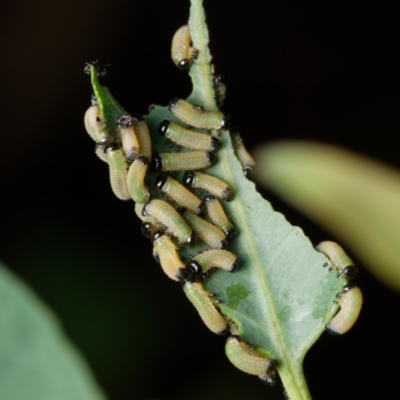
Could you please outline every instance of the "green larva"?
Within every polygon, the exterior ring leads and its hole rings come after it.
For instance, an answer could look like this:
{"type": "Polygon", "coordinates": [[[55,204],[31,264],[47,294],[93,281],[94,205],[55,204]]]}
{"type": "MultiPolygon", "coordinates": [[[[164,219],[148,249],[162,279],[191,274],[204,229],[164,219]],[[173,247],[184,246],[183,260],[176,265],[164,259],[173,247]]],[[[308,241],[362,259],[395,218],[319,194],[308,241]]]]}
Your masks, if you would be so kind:
{"type": "Polygon", "coordinates": [[[156,187],[164,192],[169,198],[173,200],[180,205],[191,210],[197,214],[201,213],[204,209],[204,205],[203,201],[196,196],[181,184],[174,179],[166,175],[160,174],[156,179],[155,183],[156,187]]]}
{"type": "Polygon", "coordinates": [[[218,311],[216,307],[210,297],[208,293],[203,288],[200,283],[194,282],[186,282],[183,287],[184,292],[190,301],[194,306],[198,312],[201,318],[207,327],[214,333],[221,335],[227,333],[228,329],[229,329],[227,321],[218,311]]]}
{"type": "Polygon", "coordinates": [[[140,156],[135,159],[131,165],[128,172],[127,179],[127,185],[130,195],[135,202],[140,203],[145,203],[149,200],[150,196],[149,190],[144,181],[148,168],[149,164],[149,160],[144,156],[140,156]]]}
{"type": "Polygon", "coordinates": [[[343,292],[338,295],[339,301],[340,310],[326,326],[327,331],[332,334],[344,334],[353,326],[357,319],[359,315],[361,308],[363,299],[361,291],[356,285],[350,284],[343,287],[343,292]]]}
{"type": "Polygon", "coordinates": [[[187,266],[191,266],[193,270],[197,271],[201,271],[203,273],[207,273],[210,269],[215,268],[219,268],[229,272],[234,272],[237,268],[237,257],[232,253],[226,250],[222,249],[212,249],[210,250],[206,250],[193,257],[187,264],[187,266]]]}
{"type": "Polygon", "coordinates": [[[172,41],[171,52],[171,56],[174,63],[180,70],[188,70],[198,55],[198,50],[191,47],[191,40],[189,27],[188,25],[184,25],[176,31],[173,37],[172,41]]]}
{"type": "Polygon", "coordinates": [[[228,239],[232,239],[237,236],[237,231],[227,216],[220,202],[215,197],[211,195],[204,196],[204,201],[207,213],[213,223],[223,231],[228,239]]]}
{"type": "Polygon", "coordinates": [[[124,200],[128,200],[131,198],[127,187],[127,165],[123,151],[115,143],[106,147],[105,150],[110,172],[110,181],[112,189],[114,193],[119,199],[124,200]]]}
{"type": "Polygon", "coordinates": [[[168,139],[178,145],[195,150],[211,152],[218,150],[220,148],[221,144],[219,140],[209,134],[199,132],[195,132],[191,130],[185,128],[173,122],[167,120],[163,120],[160,124],[158,128],[159,135],[164,135],[168,139]]]}
{"type": "Polygon", "coordinates": [[[230,187],[223,181],[211,175],[205,174],[201,172],[187,171],[184,175],[182,181],[185,186],[190,186],[194,188],[203,189],[217,197],[229,202],[233,200],[233,193],[230,187]]]}
{"type": "Polygon", "coordinates": [[[195,170],[207,168],[212,165],[215,160],[214,154],[210,152],[198,151],[189,151],[191,152],[169,153],[160,153],[154,156],[153,163],[153,169],[156,171],[176,171],[195,170]]]}
{"type": "Polygon", "coordinates": [[[354,279],[358,273],[358,269],[344,251],[342,247],[336,243],[331,241],[324,241],[316,246],[316,250],[326,255],[329,259],[331,264],[331,268],[338,270],[338,276],[342,277],[346,279],[354,279]]]}
{"type": "Polygon", "coordinates": [[[150,216],[156,218],[160,223],[166,227],[169,233],[176,237],[181,244],[186,243],[190,247],[196,245],[196,235],[185,221],[171,205],[164,201],[156,199],[150,201],[143,207],[142,212],[143,216],[150,216]]]}
{"type": "Polygon", "coordinates": [[[191,211],[186,209],[179,209],[184,219],[197,235],[201,239],[212,247],[221,249],[226,248],[227,244],[227,240],[225,235],[222,230],[217,227],[211,223],[201,218],[197,215],[191,211]]]}
{"type": "Polygon", "coordinates": [[[231,138],[233,147],[236,155],[242,165],[245,176],[249,178],[253,174],[255,165],[255,161],[254,160],[249,153],[243,143],[243,140],[239,133],[231,134],[231,138]]]}
{"type": "Polygon", "coordinates": [[[216,111],[205,111],[201,106],[190,103],[182,99],[174,98],[168,103],[168,108],[177,118],[191,126],[203,129],[229,129],[230,124],[230,120],[229,116],[225,116],[222,112],[216,111]]]}
{"type": "Polygon", "coordinates": [[[225,348],[226,354],[231,363],[237,368],[242,371],[249,374],[258,376],[263,382],[273,386],[276,382],[275,369],[277,364],[276,360],[270,359],[262,356],[254,352],[250,346],[239,338],[235,336],[230,336],[227,341],[225,348]]]}

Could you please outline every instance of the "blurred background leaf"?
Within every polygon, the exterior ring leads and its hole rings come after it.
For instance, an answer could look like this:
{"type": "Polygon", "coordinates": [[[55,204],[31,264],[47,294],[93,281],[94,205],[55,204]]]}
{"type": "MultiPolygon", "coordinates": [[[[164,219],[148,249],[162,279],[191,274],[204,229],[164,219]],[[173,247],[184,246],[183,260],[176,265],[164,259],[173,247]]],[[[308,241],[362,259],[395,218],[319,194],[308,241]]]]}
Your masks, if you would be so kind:
{"type": "Polygon", "coordinates": [[[72,400],[106,400],[94,381],[91,374],[82,358],[63,333],[58,322],[52,314],[19,279],[14,276],[0,264],[0,398],[10,400],[30,399],[35,400],[72,400]]]}
{"type": "Polygon", "coordinates": [[[290,141],[281,141],[257,149],[255,156],[258,163],[258,182],[273,190],[285,200],[338,238],[340,243],[347,246],[371,271],[375,276],[392,289],[400,290],[400,171],[384,163],[362,156],[339,147],[312,142],[290,141]]]}

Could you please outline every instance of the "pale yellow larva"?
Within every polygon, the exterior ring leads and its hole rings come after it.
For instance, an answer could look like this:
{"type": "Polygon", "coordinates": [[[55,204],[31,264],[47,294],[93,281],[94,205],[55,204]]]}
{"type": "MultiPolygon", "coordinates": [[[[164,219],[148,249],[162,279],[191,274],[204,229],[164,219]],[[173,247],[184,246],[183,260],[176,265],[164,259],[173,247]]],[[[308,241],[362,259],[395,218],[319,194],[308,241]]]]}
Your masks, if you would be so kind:
{"type": "Polygon", "coordinates": [[[343,292],[338,295],[340,298],[339,302],[340,310],[326,326],[327,331],[332,334],[344,334],[353,326],[357,319],[359,315],[361,308],[363,299],[361,291],[358,287],[353,284],[350,284],[343,287],[343,292]]]}
{"type": "Polygon", "coordinates": [[[171,52],[171,56],[174,63],[180,70],[188,70],[198,55],[198,50],[194,49],[191,45],[191,39],[189,27],[188,25],[184,25],[176,31],[173,37],[172,41],[171,52]]]}

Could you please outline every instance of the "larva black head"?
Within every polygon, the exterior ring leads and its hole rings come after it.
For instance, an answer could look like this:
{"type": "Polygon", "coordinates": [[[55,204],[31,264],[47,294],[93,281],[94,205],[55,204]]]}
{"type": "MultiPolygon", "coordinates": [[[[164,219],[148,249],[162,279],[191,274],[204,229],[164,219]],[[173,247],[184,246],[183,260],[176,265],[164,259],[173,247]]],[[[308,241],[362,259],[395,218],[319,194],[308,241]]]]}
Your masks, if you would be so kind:
{"type": "Polygon", "coordinates": [[[125,152],[126,160],[130,165],[137,157],[139,152],[139,149],[136,147],[134,147],[129,150],[125,152]]]}
{"type": "Polygon", "coordinates": [[[159,189],[162,189],[165,184],[167,180],[168,179],[166,175],[162,174],[161,174],[156,178],[155,182],[155,186],[159,189]]]}
{"type": "Polygon", "coordinates": [[[226,201],[229,202],[231,202],[232,201],[234,197],[231,189],[230,188],[226,188],[221,194],[221,198],[226,201]]]}
{"type": "Polygon", "coordinates": [[[237,230],[234,228],[230,228],[232,229],[227,230],[224,232],[228,240],[230,240],[234,239],[237,235],[237,230]]]}
{"type": "Polygon", "coordinates": [[[170,122],[171,121],[165,120],[164,120],[159,124],[158,129],[158,133],[163,136],[167,133],[170,122]]]}
{"type": "Polygon", "coordinates": [[[167,107],[171,112],[171,109],[175,107],[175,106],[179,101],[180,99],[176,97],[177,98],[173,98],[172,101],[171,99],[167,106],[167,107]]]}
{"type": "Polygon", "coordinates": [[[186,268],[179,268],[175,275],[181,283],[189,282],[193,282],[193,279],[192,272],[190,269],[186,268]]]}
{"type": "Polygon", "coordinates": [[[231,117],[230,115],[224,115],[224,117],[221,123],[221,129],[225,130],[229,130],[231,127],[232,126],[231,117]]]}
{"type": "Polygon", "coordinates": [[[197,236],[195,232],[193,231],[187,240],[187,245],[188,247],[192,247],[196,245],[197,243],[197,236]]]}
{"type": "Polygon", "coordinates": [[[245,167],[244,165],[243,172],[244,170],[244,175],[248,178],[250,178],[253,174],[254,170],[252,166],[246,165],[245,167]]]}
{"type": "Polygon", "coordinates": [[[155,232],[151,238],[151,241],[154,242],[162,236],[164,235],[164,232],[161,230],[159,230],[155,232]]]}
{"type": "Polygon", "coordinates": [[[137,157],[136,161],[139,162],[144,165],[148,165],[149,163],[149,161],[147,157],[145,156],[141,156],[137,157]]]}
{"type": "Polygon", "coordinates": [[[132,115],[131,113],[131,118],[132,116],[133,121],[137,122],[140,121],[144,121],[143,116],[141,114],[137,113],[133,113],[132,115]]]}
{"type": "Polygon", "coordinates": [[[207,152],[206,155],[208,160],[212,165],[215,161],[215,157],[214,153],[210,152],[207,152]]]}
{"type": "Polygon", "coordinates": [[[199,278],[201,276],[202,272],[202,268],[200,264],[196,261],[192,260],[186,264],[186,268],[187,268],[192,271],[193,277],[199,278]]]}
{"type": "Polygon", "coordinates": [[[123,114],[123,115],[115,119],[115,121],[120,128],[127,128],[133,125],[134,120],[131,114],[123,114]]]}
{"type": "Polygon", "coordinates": [[[153,225],[149,222],[143,222],[141,226],[141,231],[144,236],[149,239],[152,237],[153,231],[153,225]]]}
{"type": "Polygon", "coordinates": [[[96,143],[96,147],[102,149],[104,149],[109,146],[113,143],[113,138],[109,137],[105,137],[107,138],[104,138],[98,142],[96,143]]]}
{"type": "Polygon", "coordinates": [[[212,137],[210,142],[211,146],[215,149],[213,150],[219,150],[221,146],[221,144],[220,140],[214,137],[212,137]]]}
{"type": "Polygon", "coordinates": [[[345,278],[349,280],[351,280],[355,278],[357,276],[358,272],[358,268],[352,265],[350,266],[348,266],[345,268],[344,269],[340,275],[345,278]]]}
{"type": "Polygon", "coordinates": [[[119,149],[119,145],[117,143],[113,142],[109,144],[104,148],[104,152],[109,152],[114,151],[119,149]]]}
{"type": "Polygon", "coordinates": [[[229,268],[229,272],[233,272],[237,271],[238,267],[238,263],[236,259],[232,264],[230,270],[229,268]]]}
{"type": "Polygon", "coordinates": [[[186,171],[183,176],[182,181],[183,185],[189,187],[187,186],[192,186],[193,181],[194,177],[194,172],[192,171],[186,171]]]}
{"type": "Polygon", "coordinates": [[[222,249],[226,249],[228,246],[228,241],[229,240],[225,239],[220,242],[220,246],[218,248],[222,249]]]}
{"type": "Polygon", "coordinates": [[[178,69],[182,71],[187,71],[190,67],[190,60],[186,59],[182,59],[177,65],[178,69]]]}
{"type": "Polygon", "coordinates": [[[162,169],[162,158],[157,154],[155,154],[153,158],[152,167],[153,170],[157,172],[161,171],[162,169]]]}

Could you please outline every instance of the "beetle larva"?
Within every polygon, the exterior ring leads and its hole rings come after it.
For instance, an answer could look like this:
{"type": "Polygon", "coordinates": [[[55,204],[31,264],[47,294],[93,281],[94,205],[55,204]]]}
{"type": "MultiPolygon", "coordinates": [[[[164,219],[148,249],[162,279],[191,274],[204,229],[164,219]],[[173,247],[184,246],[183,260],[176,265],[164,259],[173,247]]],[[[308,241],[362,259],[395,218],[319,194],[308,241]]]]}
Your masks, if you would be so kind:
{"type": "Polygon", "coordinates": [[[124,154],[121,148],[120,148],[115,144],[111,144],[104,149],[106,154],[110,172],[110,181],[112,189],[114,193],[119,199],[124,200],[130,200],[130,195],[127,186],[126,182],[127,178],[127,166],[124,154]]]}
{"type": "Polygon", "coordinates": [[[185,186],[190,186],[194,188],[203,189],[207,191],[217,197],[229,202],[233,200],[233,194],[231,188],[223,181],[213,176],[199,172],[188,171],[184,173],[182,181],[185,186]]]}
{"type": "Polygon", "coordinates": [[[276,382],[275,369],[278,361],[267,358],[255,353],[249,345],[236,336],[232,336],[227,339],[225,350],[227,357],[234,366],[244,372],[253,375],[257,375],[263,382],[273,386],[276,382]]]}
{"type": "Polygon", "coordinates": [[[217,227],[211,223],[201,218],[191,211],[183,208],[179,209],[179,210],[184,219],[197,235],[201,239],[212,247],[221,249],[226,248],[227,244],[227,240],[225,234],[217,227]]]}
{"type": "Polygon", "coordinates": [[[158,128],[159,135],[165,135],[165,137],[178,145],[188,148],[201,151],[207,151],[211,152],[219,149],[221,145],[220,141],[216,138],[208,134],[204,133],[196,132],[186,129],[179,125],[173,122],[167,120],[163,120],[160,124],[158,128]]]}
{"type": "Polygon", "coordinates": [[[212,249],[210,250],[206,250],[193,257],[187,264],[187,266],[192,266],[192,270],[199,271],[205,273],[213,268],[219,268],[229,272],[234,272],[237,268],[237,257],[232,253],[226,250],[222,249],[212,249]],[[199,265],[194,265],[195,262],[199,265]]]}
{"type": "Polygon", "coordinates": [[[227,333],[229,328],[226,320],[218,311],[216,307],[208,294],[199,283],[195,282],[186,282],[183,287],[183,289],[190,302],[194,305],[205,325],[213,332],[220,335],[227,333]]]}
{"type": "Polygon", "coordinates": [[[181,184],[174,179],[168,176],[161,174],[156,179],[155,183],[156,187],[164,192],[170,198],[180,205],[189,209],[198,214],[202,212],[204,208],[204,202],[196,196],[181,184]]]}
{"type": "Polygon", "coordinates": [[[153,169],[156,171],[184,171],[189,169],[194,170],[207,168],[212,165],[215,160],[215,157],[213,153],[201,151],[190,151],[192,152],[169,153],[160,153],[155,155],[153,161],[153,169]]]}
{"type": "Polygon", "coordinates": [[[168,103],[168,109],[178,118],[189,125],[197,128],[206,129],[229,129],[230,124],[230,120],[229,116],[225,115],[221,112],[217,111],[205,111],[201,106],[192,104],[182,99],[174,98],[168,103]]]}
{"type": "Polygon", "coordinates": [[[337,296],[340,297],[339,302],[340,310],[326,326],[327,331],[332,334],[344,334],[353,326],[357,319],[359,315],[361,308],[363,299],[361,291],[358,287],[353,284],[351,284],[344,286],[343,291],[337,296]]]}
{"type": "Polygon", "coordinates": [[[152,157],[152,144],[149,130],[148,126],[146,122],[140,114],[132,114],[133,126],[132,124],[134,130],[136,134],[139,145],[139,156],[145,156],[151,163],[152,157]]]}
{"type": "Polygon", "coordinates": [[[171,55],[173,62],[177,65],[178,69],[183,70],[188,70],[198,55],[198,50],[191,47],[191,40],[189,27],[188,25],[184,25],[176,31],[174,35],[172,40],[171,55]]]}
{"type": "Polygon", "coordinates": [[[215,92],[215,97],[217,104],[218,108],[221,108],[225,99],[226,95],[226,89],[227,91],[226,84],[223,82],[224,76],[220,74],[218,75],[214,75],[213,80],[213,85],[215,92]]]}
{"type": "Polygon", "coordinates": [[[154,248],[153,254],[157,254],[162,268],[168,277],[176,281],[183,281],[188,278],[189,269],[186,269],[184,264],[181,260],[177,252],[176,246],[172,241],[168,235],[166,235],[162,232],[158,231],[153,235],[152,240],[154,248]]]}
{"type": "Polygon", "coordinates": [[[354,279],[358,273],[358,269],[344,251],[343,248],[336,243],[331,241],[323,241],[316,246],[317,251],[321,252],[328,257],[331,263],[331,268],[338,270],[338,277],[342,277],[346,279],[354,279]]]}
{"type": "Polygon", "coordinates": [[[86,112],[84,118],[84,124],[87,132],[93,140],[97,143],[103,143],[107,139],[111,140],[111,139],[103,128],[100,119],[100,111],[98,105],[91,105],[86,112]]]}
{"type": "Polygon", "coordinates": [[[149,164],[149,160],[144,156],[140,156],[135,159],[131,165],[128,172],[127,179],[127,185],[130,195],[135,202],[140,203],[145,203],[149,200],[150,196],[149,190],[144,181],[148,168],[149,164]]]}
{"type": "Polygon", "coordinates": [[[228,239],[233,239],[238,234],[236,229],[228,218],[221,204],[215,197],[211,195],[204,196],[204,201],[207,212],[212,222],[223,231],[228,239]]]}
{"type": "Polygon", "coordinates": [[[232,145],[236,155],[242,165],[245,176],[249,178],[253,173],[255,165],[255,162],[243,144],[243,140],[239,133],[231,134],[232,145]]]}
{"type": "Polygon", "coordinates": [[[127,162],[131,163],[135,160],[139,153],[139,143],[137,139],[136,134],[133,127],[133,120],[131,114],[125,114],[115,119],[117,124],[118,124],[118,128],[126,158],[127,162]]]}
{"type": "Polygon", "coordinates": [[[185,221],[172,206],[164,201],[156,199],[153,199],[144,206],[142,210],[142,216],[150,216],[156,218],[161,224],[165,226],[170,233],[178,239],[179,243],[186,243],[190,248],[196,244],[196,235],[185,221]]]}

